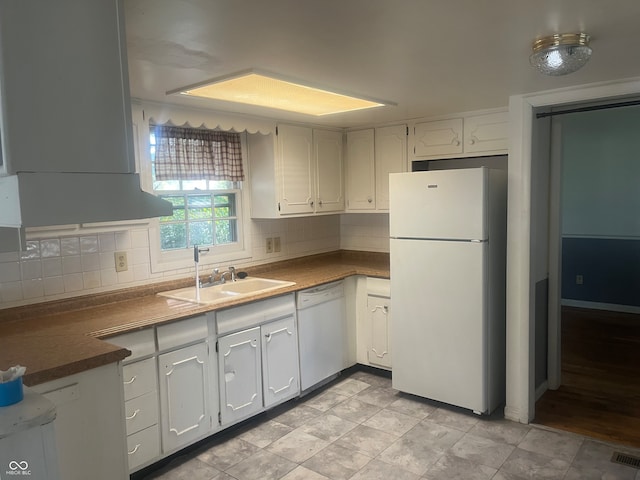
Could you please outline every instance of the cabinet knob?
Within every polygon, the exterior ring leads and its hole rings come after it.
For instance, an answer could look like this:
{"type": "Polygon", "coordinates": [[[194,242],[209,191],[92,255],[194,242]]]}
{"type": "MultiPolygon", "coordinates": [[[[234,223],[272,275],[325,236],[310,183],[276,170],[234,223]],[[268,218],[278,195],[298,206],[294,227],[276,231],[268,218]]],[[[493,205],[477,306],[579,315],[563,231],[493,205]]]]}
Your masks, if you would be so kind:
{"type": "Polygon", "coordinates": [[[318,204],[319,202],[319,206],[322,206],[323,204],[322,200],[319,200],[318,204]]]}
{"type": "Polygon", "coordinates": [[[475,138],[471,138],[469,141],[470,146],[471,145],[474,145],[476,142],[475,138]]]}
{"type": "Polygon", "coordinates": [[[373,200],[372,197],[368,197],[367,199],[368,203],[372,203],[373,200]]]}
{"type": "Polygon", "coordinates": [[[314,205],[314,201],[310,201],[310,206],[313,207],[314,205]]]}

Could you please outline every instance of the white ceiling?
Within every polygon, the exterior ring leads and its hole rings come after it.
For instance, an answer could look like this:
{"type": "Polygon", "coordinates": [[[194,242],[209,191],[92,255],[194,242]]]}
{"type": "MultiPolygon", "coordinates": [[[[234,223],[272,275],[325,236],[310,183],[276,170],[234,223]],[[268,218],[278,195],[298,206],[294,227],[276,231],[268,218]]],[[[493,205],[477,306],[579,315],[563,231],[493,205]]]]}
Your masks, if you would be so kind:
{"type": "Polygon", "coordinates": [[[346,128],[468,111],[508,106],[508,96],[596,82],[640,76],[640,0],[124,0],[131,94],[136,98],[261,116],[282,120],[346,128]],[[397,106],[323,117],[314,117],[228,103],[166,95],[170,90],[251,68],[265,70],[318,85],[394,102],[397,106]],[[581,31],[592,35],[593,58],[582,70],[564,77],[545,77],[530,67],[528,59],[533,39],[549,34],[581,31]]]}

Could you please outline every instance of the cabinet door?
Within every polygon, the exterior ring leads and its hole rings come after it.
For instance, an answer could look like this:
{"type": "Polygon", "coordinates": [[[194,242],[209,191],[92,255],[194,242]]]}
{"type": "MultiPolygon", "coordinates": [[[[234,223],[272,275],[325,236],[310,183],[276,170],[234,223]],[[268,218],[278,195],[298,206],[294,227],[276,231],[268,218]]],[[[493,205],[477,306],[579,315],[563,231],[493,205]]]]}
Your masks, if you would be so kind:
{"type": "Polygon", "coordinates": [[[389,173],[406,172],[407,158],[407,129],[406,125],[397,125],[388,127],[378,128],[375,132],[375,168],[376,190],[376,210],[389,210],[389,173]]]}
{"type": "Polygon", "coordinates": [[[315,163],[312,150],[313,143],[312,132],[310,128],[280,125],[278,129],[277,145],[278,149],[278,163],[276,173],[279,185],[279,206],[281,214],[290,214],[313,213],[315,201],[315,163]]]}
{"type": "Polygon", "coordinates": [[[347,181],[347,209],[352,210],[372,210],[376,208],[375,197],[375,177],[374,130],[372,129],[347,133],[347,157],[346,161],[347,181]]]}
{"type": "Polygon", "coordinates": [[[317,175],[316,180],[316,212],[327,212],[340,211],[344,210],[344,202],[343,157],[343,134],[339,132],[319,130],[313,130],[314,151],[317,175]]]}
{"type": "Polygon", "coordinates": [[[368,360],[370,364],[387,368],[391,368],[391,341],[390,334],[391,330],[389,309],[390,299],[386,298],[369,295],[367,304],[368,308],[369,330],[370,338],[368,350],[368,360]]]}
{"type": "Polygon", "coordinates": [[[204,342],[160,355],[159,360],[160,394],[163,449],[164,453],[177,449],[206,434],[209,430],[211,425],[208,397],[208,377],[207,344],[204,342]]]}
{"type": "Polygon", "coordinates": [[[219,366],[221,425],[228,425],[257,413],[262,409],[261,345],[260,340],[260,326],[221,337],[218,341],[218,362],[219,366]]]}
{"type": "Polygon", "coordinates": [[[263,390],[265,408],[294,397],[299,394],[299,379],[298,342],[294,316],[286,318],[261,326],[263,390]]]}
{"type": "Polygon", "coordinates": [[[465,118],[464,123],[464,148],[466,153],[484,152],[493,151],[506,151],[508,148],[508,114],[505,112],[491,114],[474,116],[465,118]]]}
{"type": "Polygon", "coordinates": [[[415,141],[414,152],[417,157],[429,157],[462,153],[463,149],[463,120],[460,118],[419,123],[414,126],[414,133],[415,141]]]}

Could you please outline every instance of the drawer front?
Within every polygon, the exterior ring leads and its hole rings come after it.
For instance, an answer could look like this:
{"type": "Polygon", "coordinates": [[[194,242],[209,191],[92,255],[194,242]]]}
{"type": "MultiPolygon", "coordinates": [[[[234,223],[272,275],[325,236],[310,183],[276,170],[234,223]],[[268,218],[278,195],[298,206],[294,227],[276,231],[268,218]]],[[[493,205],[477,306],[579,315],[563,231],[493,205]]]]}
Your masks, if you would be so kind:
{"type": "Polygon", "coordinates": [[[158,426],[155,425],[127,437],[127,446],[129,469],[131,471],[144,464],[160,456],[160,439],[158,426]]]}
{"type": "Polygon", "coordinates": [[[157,392],[155,390],[136,398],[134,398],[125,402],[125,415],[127,436],[158,423],[158,399],[157,392]]]}
{"type": "Polygon", "coordinates": [[[157,390],[157,378],[156,361],[154,357],[144,360],[126,365],[123,368],[124,398],[127,400],[138,397],[146,393],[157,390]]]}
{"type": "Polygon", "coordinates": [[[218,336],[236,331],[252,328],[263,323],[293,315],[295,311],[295,298],[293,293],[281,296],[262,300],[216,312],[216,324],[218,336]]]}
{"type": "Polygon", "coordinates": [[[208,324],[206,315],[203,315],[178,321],[157,327],[158,350],[162,351],[181,346],[200,340],[206,339],[208,335],[208,324]]]}
{"type": "Polygon", "coordinates": [[[143,330],[124,334],[112,337],[106,338],[105,341],[121,347],[126,348],[132,352],[131,356],[127,357],[124,362],[128,363],[142,357],[153,354],[155,351],[155,347],[154,328],[148,328],[143,330]]]}

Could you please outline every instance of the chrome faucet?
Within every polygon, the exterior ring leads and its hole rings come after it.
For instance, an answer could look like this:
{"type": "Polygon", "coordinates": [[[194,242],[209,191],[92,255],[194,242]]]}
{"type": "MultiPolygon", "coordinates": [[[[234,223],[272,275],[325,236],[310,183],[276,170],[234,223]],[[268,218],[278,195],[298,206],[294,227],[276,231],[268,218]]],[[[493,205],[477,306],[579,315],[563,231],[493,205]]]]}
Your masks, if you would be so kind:
{"type": "Polygon", "coordinates": [[[235,267],[233,266],[229,266],[227,272],[223,272],[221,275],[221,279],[224,280],[225,277],[223,276],[227,273],[229,273],[229,275],[230,281],[235,282],[236,280],[236,276],[235,267]]]}
{"type": "Polygon", "coordinates": [[[222,284],[226,282],[225,276],[228,272],[230,281],[236,282],[236,276],[235,267],[229,266],[227,271],[220,273],[219,268],[214,268],[209,281],[209,285],[213,285],[222,284]],[[220,275],[218,280],[215,279],[218,274],[220,275]]]}
{"type": "Polygon", "coordinates": [[[200,253],[208,252],[210,248],[201,248],[197,245],[194,245],[194,253],[195,275],[196,301],[199,302],[200,300],[200,289],[201,283],[199,277],[199,263],[200,253]]]}

